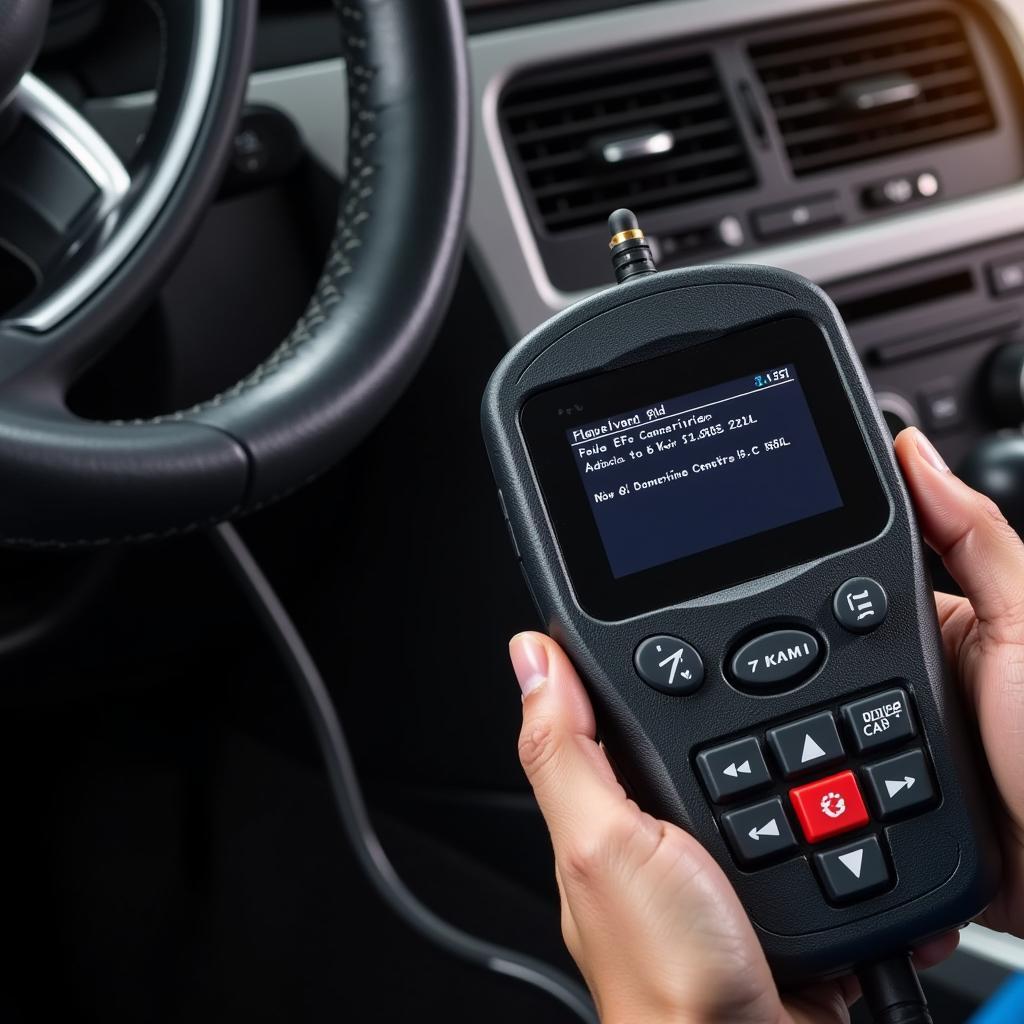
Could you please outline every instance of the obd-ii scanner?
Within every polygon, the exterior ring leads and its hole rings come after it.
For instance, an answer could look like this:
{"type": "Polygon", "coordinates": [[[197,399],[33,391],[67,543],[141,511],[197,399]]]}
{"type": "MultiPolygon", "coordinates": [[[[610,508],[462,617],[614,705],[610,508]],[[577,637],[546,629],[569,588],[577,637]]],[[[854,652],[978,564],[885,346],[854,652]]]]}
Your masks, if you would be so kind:
{"type": "Polygon", "coordinates": [[[917,942],[967,922],[986,906],[997,880],[997,861],[974,746],[945,663],[921,539],[887,432],[837,310],[821,290],[794,274],[764,267],[720,265],[658,273],[634,216],[622,210],[612,216],[612,257],[620,284],[570,307],[535,330],[508,354],[491,378],[482,408],[485,441],[517,556],[541,617],[579,669],[594,703],[603,743],[640,806],[689,830],[715,856],[741,897],[779,983],[787,986],[856,969],[879,1020],[930,1020],[905,953],[917,942]]]}

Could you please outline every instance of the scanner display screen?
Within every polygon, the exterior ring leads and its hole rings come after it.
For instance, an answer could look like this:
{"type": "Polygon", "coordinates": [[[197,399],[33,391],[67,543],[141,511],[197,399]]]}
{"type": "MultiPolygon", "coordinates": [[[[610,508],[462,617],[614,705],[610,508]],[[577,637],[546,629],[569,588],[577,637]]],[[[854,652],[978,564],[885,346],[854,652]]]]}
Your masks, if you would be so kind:
{"type": "Polygon", "coordinates": [[[556,387],[531,398],[524,406],[520,421],[576,594],[583,609],[600,618],[627,617],[712,592],[870,540],[886,525],[889,507],[824,335],[807,320],[790,318],[556,387]]]}
{"type": "Polygon", "coordinates": [[[841,507],[843,503],[794,365],[787,364],[568,429],[566,436],[603,543],[613,576],[618,578],[841,507]]]}

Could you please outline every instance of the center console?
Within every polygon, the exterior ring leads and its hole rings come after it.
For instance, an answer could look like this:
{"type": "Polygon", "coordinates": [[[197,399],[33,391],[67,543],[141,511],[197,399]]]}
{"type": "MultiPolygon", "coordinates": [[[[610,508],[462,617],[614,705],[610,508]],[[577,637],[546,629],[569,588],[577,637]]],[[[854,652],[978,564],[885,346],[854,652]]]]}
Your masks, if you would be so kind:
{"type": "Polygon", "coordinates": [[[962,464],[982,439],[999,429],[1019,427],[1024,420],[1022,377],[1024,370],[1024,237],[1017,237],[858,278],[826,287],[845,319],[887,421],[894,433],[907,426],[919,426],[931,436],[954,468],[962,464]]]}

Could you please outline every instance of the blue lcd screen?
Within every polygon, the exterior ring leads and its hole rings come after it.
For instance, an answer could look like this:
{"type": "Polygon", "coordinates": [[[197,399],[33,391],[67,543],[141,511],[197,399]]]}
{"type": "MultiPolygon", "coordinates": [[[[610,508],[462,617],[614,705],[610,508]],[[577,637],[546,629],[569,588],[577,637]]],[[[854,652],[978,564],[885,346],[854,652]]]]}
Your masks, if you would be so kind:
{"type": "Polygon", "coordinates": [[[565,432],[614,577],[619,578],[840,508],[844,505],[794,364],[785,364],[573,427],[565,432]]]}

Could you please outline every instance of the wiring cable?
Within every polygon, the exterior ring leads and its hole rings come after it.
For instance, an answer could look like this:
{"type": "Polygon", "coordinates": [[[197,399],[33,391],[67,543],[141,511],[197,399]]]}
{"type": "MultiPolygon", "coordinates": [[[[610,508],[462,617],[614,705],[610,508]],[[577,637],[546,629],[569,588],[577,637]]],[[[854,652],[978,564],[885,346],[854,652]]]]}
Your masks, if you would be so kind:
{"type": "Polygon", "coordinates": [[[863,966],[857,970],[857,976],[861,983],[864,1000],[876,1024],[934,1024],[914,965],[909,953],[863,966]]]}
{"type": "Polygon", "coordinates": [[[600,1024],[586,988],[558,969],[538,959],[469,934],[440,917],[412,893],[395,870],[372,824],[346,737],[326,684],[303,638],[246,543],[230,523],[214,527],[208,535],[269,636],[306,709],[326,769],[338,817],[360,866],[379,896],[408,927],[447,954],[494,973],[519,980],[553,997],[584,1024],[600,1024]]]}

